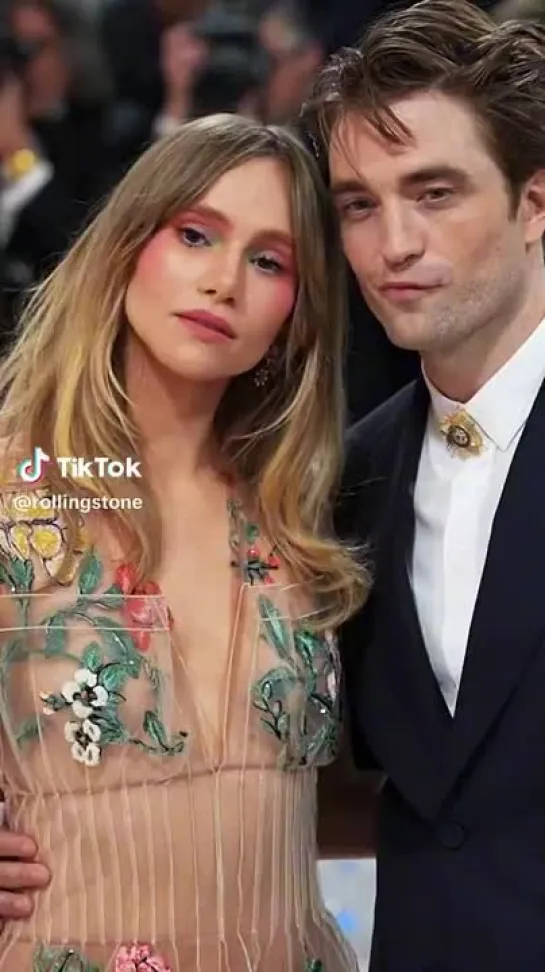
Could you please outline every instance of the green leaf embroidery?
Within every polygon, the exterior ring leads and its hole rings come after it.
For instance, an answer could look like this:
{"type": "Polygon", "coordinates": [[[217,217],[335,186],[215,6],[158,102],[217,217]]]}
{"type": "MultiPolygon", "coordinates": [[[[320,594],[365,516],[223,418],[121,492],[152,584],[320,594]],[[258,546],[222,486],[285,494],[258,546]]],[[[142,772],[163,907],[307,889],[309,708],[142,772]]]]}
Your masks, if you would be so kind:
{"type": "Polygon", "coordinates": [[[4,656],[2,661],[6,666],[12,663],[26,660],[29,654],[29,650],[21,638],[16,638],[7,644],[4,649],[4,656]]]}
{"type": "Polygon", "coordinates": [[[133,640],[120,623],[107,616],[99,615],[87,618],[91,624],[98,630],[113,660],[123,664],[131,678],[138,678],[141,672],[143,661],[142,656],[138,651],[133,640]]]}
{"type": "Polygon", "coordinates": [[[66,649],[68,634],[64,615],[60,612],[51,616],[46,627],[46,639],[44,649],[45,658],[50,658],[64,653],[66,649]]]}
{"type": "Polygon", "coordinates": [[[99,715],[94,715],[93,720],[101,729],[100,747],[112,743],[116,744],[130,741],[130,735],[119,717],[115,711],[111,709],[107,710],[102,709],[99,715]]]}
{"type": "Polygon", "coordinates": [[[254,544],[259,535],[260,531],[257,525],[247,521],[245,521],[244,526],[245,539],[247,543],[251,545],[254,544]]]}
{"type": "Polygon", "coordinates": [[[29,741],[39,738],[40,732],[40,724],[39,720],[36,716],[32,716],[21,725],[16,735],[16,741],[19,746],[29,741]]]}
{"type": "Polygon", "coordinates": [[[10,558],[9,573],[16,588],[18,593],[30,593],[34,579],[34,569],[31,559],[26,560],[16,557],[10,558]]]}
{"type": "Polygon", "coordinates": [[[33,960],[33,972],[101,972],[100,967],[87,961],[81,954],[72,949],[60,948],[46,948],[43,944],[39,944],[35,952],[33,960]]]}
{"type": "Polygon", "coordinates": [[[82,667],[86,668],[93,672],[97,672],[104,663],[102,648],[98,642],[92,642],[87,645],[82,654],[82,667]]]}
{"type": "Polygon", "coordinates": [[[318,959],[309,959],[306,964],[305,972],[324,972],[324,968],[322,960],[318,959]]]}
{"type": "Polygon", "coordinates": [[[283,620],[279,611],[271,600],[261,595],[258,600],[259,610],[265,639],[270,642],[280,657],[285,660],[290,660],[290,641],[288,629],[283,620]]]}
{"type": "Polygon", "coordinates": [[[286,668],[277,668],[270,671],[255,684],[253,690],[254,695],[265,700],[285,700],[298,684],[298,678],[286,668]]]}
{"type": "Polygon", "coordinates": [[[173,736],[171,741],[168,741],[164,725],[156,712],[152,710],[147,710],[144,716],[143,725],[144,730],[151,738],[155,742],[157,747],[156,751],[171,755],[182,753],[185,748],[188,733],[180,732],[173,736]]]}
{"type": "Polygon", "coordinates": [[[114,693],[123,689],[126,683],[128,676],[122,663],[111,663],[104,666],[100,673],[99,680],[99,684],[103,686],[109,693],[114,693]]]}
{"type": "Polygon", "coordinates": [[[293,627],[293,639],[289,636],[278,610],[268,598],[261,596],[258,601],[262,623],[262,636],[277,653],[282,662],[290,662],[290,668],[284,663],[263,676],[252,686],[252,702],[260,712],[262,725],[288,747],[285,756],[285,768],[306,765],[311,762],[327,762],[334,754],[338,745],[339,723],[335,693],[336,678],[330,690],[328,683],[329,677],[336,674],[335,655],[326,636],[317,633],[303,625],[293,627]],[[296,718],[297,731],[291,731],[291,715],[296,718]],[[291,702],[294,691],[299,694],[291,702]]]}
{"type": "MultiPolygon", "coordinates": [[[[2,561],[0,561],[0,583],[6,584],[10,589],[13,583],[12,578],[9,573],[6,564],[2,561]]],[[[2,558],[6,555],[2,554],[2,558]]]]}
{"type": "Polygon", "coordinates": [[[93,605],[108,609],[118,609],[122,606],[125,599],[125,596],[117,585],[113,584],[97,597],[97,598],[93,600],[93,605]]]}
{"type": "Polygon", "coordinates": [[[80,568],[78,576],[78,584],[80,595],[92,595],[96,590],[102,578],[103,573],[103,569],[101,561],[97,557],[95,553],[91,548],[84,556],[80,568]]]}
{"type": "Polygon", "coordinates": [[[165,730],[163,724],[154,711],[146,711],[143,722],[144,731],[154,740],[161,749],[166,750],[168,747],[165,730]]]}
{"type": "Polygon", "coordinates": [[[304,665],[310,670],[314,670],[315,658],[324,649],[324,641],[318,636],[304,628],[296,631],[294,635],[294,641],[295,647],[300,655],[304,665]]]}

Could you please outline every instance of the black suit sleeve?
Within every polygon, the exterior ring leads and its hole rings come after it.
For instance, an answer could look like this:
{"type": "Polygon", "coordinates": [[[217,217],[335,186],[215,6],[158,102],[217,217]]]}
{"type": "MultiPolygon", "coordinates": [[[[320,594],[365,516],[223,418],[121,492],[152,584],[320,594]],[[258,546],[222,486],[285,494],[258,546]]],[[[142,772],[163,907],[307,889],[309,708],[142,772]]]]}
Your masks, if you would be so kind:
{"type": "Polygon", "coordinates": [[[372,640],[377,599],[373,585],[378,568],[381,544],[380,540],[393,461],[399,439],[400,423],[413,392],[414,384],[406,387],[349,430],[345,446],[346,459],[344,473],[335,512],[335,526],[341,539],[357,547],[370,574],[371,588],[366,604],[357,614],[342,626],[339,634],[343,679],[344,722],[350,737],[353,761],[359,769],[380,769],[373,756],[359,727],[360,688],[364,674],[364,659],[372,640]]]}

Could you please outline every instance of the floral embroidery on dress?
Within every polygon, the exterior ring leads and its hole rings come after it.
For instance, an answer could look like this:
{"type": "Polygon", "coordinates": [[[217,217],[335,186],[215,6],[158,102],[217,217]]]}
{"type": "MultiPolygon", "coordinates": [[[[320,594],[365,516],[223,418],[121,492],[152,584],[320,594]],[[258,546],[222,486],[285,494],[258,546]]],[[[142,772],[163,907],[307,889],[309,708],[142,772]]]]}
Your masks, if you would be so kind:
{"type": "Polygon", "coordinates": [[[252,586],[257,582],[268,584],[274,584],[271,572],[279,569],[280,562],[274,549],[264,558],[257,543],[260,532],[259,525],[247,520],[243,513],[242,505],[239,500],[229,500],[228,505],[231,526],[230,533],[230,545],[234,555],[231,566],[237,567],[241,570],[244,580],[252,586]]]}
{"type": "Polygon", "coordinates": [[[318,633],[301,623],[286,623],[279,610],[269,598],[261,596],[258,601],[261,620],[261,636],[276,652],[282,664],[270,670],[255,683],[252,689],[252,704],[263,713],[261,720],[264,727],[286,746],[287,767],[323,764],[334,758],[338,744],[340,726],[338,688],[339,661],[336,640],[332,633],[318,633]]]}
{"type": "Polygon", "coordinates": [[[0,566],[0,580],[13,590],[20,587],[22,582],[27,592],[31,590],[34,577],[31,555],[36,554],[47,575],[59,584],[68,585],[74,580],[80,563],[88,546],[83,520],[79,524],[79,531],[71,555],[66,563],[66,529],[60,522],[52,507],[44,503],[44,499],[51,499],[46,489],[28,492],[28,505],[23,509],[17,504],[15,494],[0,495],[0,549],[11,563],[12,570],[7,572],[4,566],[0,566]]]}
{"type": "Polygon", "coordinates": [[[82,954],[70,948],[52,948],[41,944],[35,949],[32,972],[103,972],[99,966],[86,960],[82,954]]]}
{"type": "MultiPolygon", "coordinates": [[[[78,579],[81,597],[72,608],[59,610],[46,621],[50,633],[60,624],[60,631],[66,635],[65,622],[72,613],[89,623],[103,643],[91,641],[82,654],[83,666],[76,670],[72,679],[62,687],[60,693],[40,693],[45,716],[70,708],[78,720],[65,723],[64,734],[75,760],[89,767],[98,766],[105,747],[110,744],[134,744],[149,754],[174,755],[184,752],[187,732],[178,732],[169,739],[159,711],[159,704],[144,713],[142,727],[147,739],[131,735],[124,724],[119,709],[125,698],[122,693],[129,679],[148,678],[157,698],[161,683],[160,672],[145,659],[142,653],[149,647],[152,630],[166,619],[157,616],[157,602],[144,595],[144,584],[137,588],[137,596],[126,594],[128,577],[135,576],[135,570],[127,565],[117,569],[116,582],[104,592],[95,593],[102,575],[102,565],[92,550],[84,562],[78,579]],[[110,608],[120,609],[130,624],[130,631],[108,615],[91,613],[97,606],[102,610],[110,608]]],[[[44,654],[62,656],[63,636],[53,652],[45,646],[44,654]]],[[[156,595],[159,589],[156,584],[149,583],[145,589],[156,595]]]]}
{"type": "MultiPolygon", "coordinates": [[[[89,962],[81,953],[69,948],[50,948],[40,944],[36,950],[33,963],[33,972],[102,972],[101,967],[89,962]]],[[[121,946],[116,953],[113,972],[172,972],[170,965],[150,944],[138,944],[121,946]]]]}
{"type": "MultiPolygon", "coordinates": [[[[131,564],[122,564],[115,570],[114,585],[125,595],[132,595],[124,600],[123,610],[126,618],[131,627],[137,626],[136,630],[133,630],[133,638],[139,650],[145,653],[150,647],[150,631],[156,620],[156,606],[150,601],[150,596],[161,596],[161,590],[158,584],[153,581],[138,583],[136,568],[131,564]]],[[[172,618],[169,611],[167,619],[169,629],[172,627],[172,618]]]]}
{"type": "MultiPolygon", "coordinates": [[[[33,967],[33,972],[104,972],[100,967],[87,961],[82,954],[72,949],[60,948],[49,948],[41,944],[37,948],[34,956],[33,967]]],[[[113,972],[173,972],[170,965],[150,944],[136,944],[129,946],[121,946],[116,953],[113,972]]],[[[316,959],[309,959],[305,966],[305,972],[324,972],[323,961],[316,959]]]]}
{"type": "MultiPolygon", "coordinates": [[[[168,630],[168,619],[161,616],[159,590],[154,581],[136,585],[136,569],[127,564],[119,567],[113,585],[101,591],[104,567],[92,546],[76,552],[78,597],[67,607],[61,608],[31,624],[29,617],[30,596],[35,580],[33,553],[41,557],[54,548],[40,547],[40,533],[28,533],[28,547],[23,546],[20,536],[16,541],[0,515],[0,523],[4,539],[11,538],[0,565],[0,578],[15,596],[20,616],[20,629],[32,628],[33,639],[21,637],[21,630],[3,649],[0,661],[0,695],[5,711],[9,712],[7,687],[12,664],[26,660],[32,654],[40,654],[46,659],[65,659],[73,663],[73,676],[57,690],[40,691],[41,713],[30,717],[13,729],[18,745],[31,741],[47,730],[47,722],[58,712],[70,712],[73,718],[64,724],[64,736],[74,760],[88,767],[98,767],[105,747],[111,744],[133,744],[147,753],[164,756],[183,753],[188,733],[180,731],[169,737],[160,712],[162,673],[142,654],[149,649],[152,630],[168,630]],[[131,679],[147,679],[155,702],[142,714],[142,735],[132,735],[122,719],[123,691],[131,679]],[[68,624],[72,618],[89,626],[93,636],[80,656],[70,654],[68,624]],[[36,633],[43,630],[43,644],[36,648],[36,633]],[[111,615],[119,611],[126,625],[111,615]]],[[[50,560],[64,560],[66,539],[62,528],[54,517],[46,526],[60,530],[63,544],[50,560]]],[[[11,504],[4,502],[0,514],[11,512],[11,504]]]]}
{"type": "Polygon", "coordinates": [[[125,946],[121,947],[116,955],[114,972],[171,972],[171,967],[159,953],[155,952],[151,945],[143,944],[137,944],[129,947],[125,946]]]}

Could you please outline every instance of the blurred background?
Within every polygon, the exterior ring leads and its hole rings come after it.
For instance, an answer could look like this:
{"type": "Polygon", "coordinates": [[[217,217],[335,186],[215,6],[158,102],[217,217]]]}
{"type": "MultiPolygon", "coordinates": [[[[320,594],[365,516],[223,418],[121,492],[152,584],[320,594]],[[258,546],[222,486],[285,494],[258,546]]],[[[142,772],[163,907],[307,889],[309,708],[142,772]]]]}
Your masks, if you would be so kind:
{"type": "MultiPolygon", "coordinates": [[[[8,347],[24,296],[57,262],[103,198],[145,148],[185,120],[215,111],[235,111],[275,123],[294,123],[318,69],[340,47],[354,43],[372,20],[390,5],[389,0],[0,0],[0,355],[8,347]]],[[[412,378],[419,364],[414,356],[390,346],[348,275],[350,326],[346,378],[350,422],[360,418],[412,378]]],[[[356,947],[364,971],[367,967],[374,892],[374,867],[371,861],[325,862],[320,865],[326,902],[356,947]]],[[[543,16],[545,0],[503,0],[493,8],[496,17],[543,16]]],[[[492,7],[491,0],[482,0],[482,6],[492,7]]]]}

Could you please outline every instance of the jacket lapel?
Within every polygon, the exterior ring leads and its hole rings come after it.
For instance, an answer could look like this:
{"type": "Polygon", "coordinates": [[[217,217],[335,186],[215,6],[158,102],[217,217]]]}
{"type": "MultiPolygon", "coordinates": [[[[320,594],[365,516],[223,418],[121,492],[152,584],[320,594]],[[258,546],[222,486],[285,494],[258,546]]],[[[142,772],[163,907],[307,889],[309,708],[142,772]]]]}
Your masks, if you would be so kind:
{"type": "Polygon", "coordinates": [[[493,525],[487,557],[472,621],[443,783],[443,797],[448,792],[516,689],[537,648],[544,638],[545,618],[545,587],[543,579],[543,562],[545,555],[545,502],[543,466],[545,435],[545,382],[541,388],[513,459],[493,525]]]}

